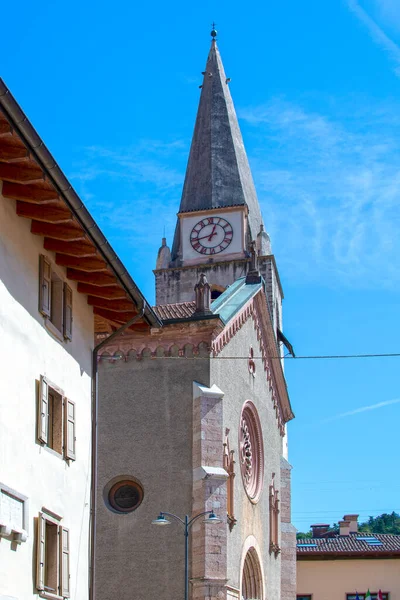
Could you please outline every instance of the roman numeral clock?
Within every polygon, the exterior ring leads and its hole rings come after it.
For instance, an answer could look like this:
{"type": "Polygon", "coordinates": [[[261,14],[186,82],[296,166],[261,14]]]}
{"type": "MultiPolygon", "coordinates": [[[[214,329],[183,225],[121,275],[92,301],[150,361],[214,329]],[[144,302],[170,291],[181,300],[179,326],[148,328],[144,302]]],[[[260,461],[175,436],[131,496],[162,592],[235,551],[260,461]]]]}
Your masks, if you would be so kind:
{"type": "Polygon", "coordinates": [[[190,243],[193,249],[200,254],[205,255],[215,255],[225,250],[231,243],[233,239],[233,229],[230,223],[224,218],[216,216],[204,218],[195,224],[190,234],[190,243]]]}

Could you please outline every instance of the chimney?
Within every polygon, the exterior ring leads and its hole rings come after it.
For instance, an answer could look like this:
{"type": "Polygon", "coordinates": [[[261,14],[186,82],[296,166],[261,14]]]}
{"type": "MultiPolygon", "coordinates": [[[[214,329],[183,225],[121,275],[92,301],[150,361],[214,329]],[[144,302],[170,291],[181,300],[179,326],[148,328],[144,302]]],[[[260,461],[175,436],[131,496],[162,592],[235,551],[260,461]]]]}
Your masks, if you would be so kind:
{"type": "Polygon", "coordinates": [[[195,294],[195,300],[196,304],[195,315],[204,315],[213,314],[210,308],[211,300],[211,290],[206,277],[203,272],[200,276],[199,282],[194,286],[195,294]]]}
{"type": "Polygon", "coordinates": [[[340,536],[348,536],[350,532],[350,522],[345,520],[342,520],[338,522],[340,530],[339,532],[340,536]]]}
{"type": "Polygon", "coordinates": [[[313,538],[320,538],[324,536],[329,530],[329,524],[315,524],[310,526],[311,530],[312,530],[313,538]]]}
{"type": "Polygon", "coordinates": [[[349,531],[351,533],[357,533],[358,531],[358,514],[347,514],[349,515],[344,515],[343,519],[346,521],[350,522],[350,526],[349,531]]]}

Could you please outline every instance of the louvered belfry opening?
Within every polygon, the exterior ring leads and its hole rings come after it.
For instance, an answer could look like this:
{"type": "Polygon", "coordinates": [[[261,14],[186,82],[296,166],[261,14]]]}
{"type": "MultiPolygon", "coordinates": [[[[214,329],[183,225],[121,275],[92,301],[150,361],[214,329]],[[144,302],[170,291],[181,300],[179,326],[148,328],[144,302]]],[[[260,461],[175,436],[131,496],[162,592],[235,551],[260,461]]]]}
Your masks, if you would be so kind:
{"type": "Polygon", "coordinates": [[[247,553],[244,563],[242,581],[242,600],[263,600],[263,594],[262,575],[261,568],[257,553],[253,546],[247,553]]]}

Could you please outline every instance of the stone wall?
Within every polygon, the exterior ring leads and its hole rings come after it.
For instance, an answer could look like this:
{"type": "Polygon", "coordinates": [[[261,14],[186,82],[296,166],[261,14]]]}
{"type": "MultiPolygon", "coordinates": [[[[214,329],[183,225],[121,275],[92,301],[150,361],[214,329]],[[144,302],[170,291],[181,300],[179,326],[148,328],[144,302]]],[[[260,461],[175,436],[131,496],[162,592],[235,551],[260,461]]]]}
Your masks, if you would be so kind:
{"type": "Polygon", "coordinates": [[[181,517],[192,514],[193,473],[192,458],[193,380],[209,386],[209,360],[190,361],[171,359],[156,360],[144,357],[140,360],[130,357],[115,362],[102,358],[99,368],[98,457],[96,576],[96,600],[111,600],[117,588],[120,597],[134,597],[138,600],[182,598],[184,586],[184,542],[183,529],[176,522],[167,527],[152,526],[151,522],[162,510],[174,513],[181,517]],[[124,475],[136,478],[144,488],[144,499],[138,509],[128,514],[118,514],[109,509],[104,493],[110,481],[124,475]]]}
{"type": "Polygon", "coordinates": [[[285,458],[281,458],[281,485],[280,506],[281,528],[281,552],[282,550],[281,564],[282,568],[281,573],[281,600],[296,600],[296,530],[291,521],[291,472],[292,468],[285,458]]]}
{"type": "Polygon", "coordinates": [[[155,275],[156,291],[156,305],[180,302],[194,301],[194,286],[198,281],[202,273],[205,273],[209,284],[224,289],[231,284],[237,279],[246,275],[248,268],[249,261],[246,259],[223,262],[207,263],[200,265],[160,270],[154,271],[155,275]]]}
{"type": "Polygon", "coordinates": [[[238,523],[228,532],[227,545],[227,573],[228,585],[235,589],[241,589],[241,571],[246,552],[255,543],[261,563],[265,594],[264,598],[280,599],[281,557],[269,552],[269,486],[274,472],[276,489],[280,490],[280,463],[282,451],[282,439],[271,397],[271,392],[260,356],[259,344],[253,320],[249,319],[219,355],[223,360],[214,359],[211,364],[211,378],[224,392],[224,428],[229,429],[230,448],[235,451],[234,457],[236,462],[235,493],[235,516],[238,523]],[[238,442],[241,411],[245,400],[251,400],[256,406],[262,426],[264,443],[264,486],[257,505],[250,501],[245,491],[241,475],[238,442]],[[227,357],[243,356],[248,354],[251,345],[253,347],[256,367],[255,377],[250,373],[247,360],[227,360],[227,357]]]}

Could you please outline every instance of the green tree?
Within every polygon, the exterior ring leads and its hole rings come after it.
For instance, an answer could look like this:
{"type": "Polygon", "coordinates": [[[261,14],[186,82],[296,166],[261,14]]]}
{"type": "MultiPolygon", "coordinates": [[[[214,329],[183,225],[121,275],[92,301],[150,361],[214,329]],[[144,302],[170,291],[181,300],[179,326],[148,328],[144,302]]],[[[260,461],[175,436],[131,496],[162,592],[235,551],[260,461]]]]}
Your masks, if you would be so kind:
{"type": "Polygon", "coordinates": [[[391,514],[385,513],[376,517],[370,516],[368,520],[360,524],[359,529],[360,532],[367,533],[397,534],[398,536],[400,533],[400,515],[393,511],[391,514]]]}
{"type": "MultiPolygon", "coordinates": [[[[371,533],[393,534],[400,535],[400,515],[393,511],[391,514],[385,513],[375,517],[370,516],[367,521],[360,524],[358,529],[360,533],[371,533]]],[[[312,532],[311,530],[307,532],[298,532],[296,537],[299,539],[308,539],[312,538],[312,532]]],[[[339,525],[335,522],[329,531],[339,534],[339,525]]]]}

